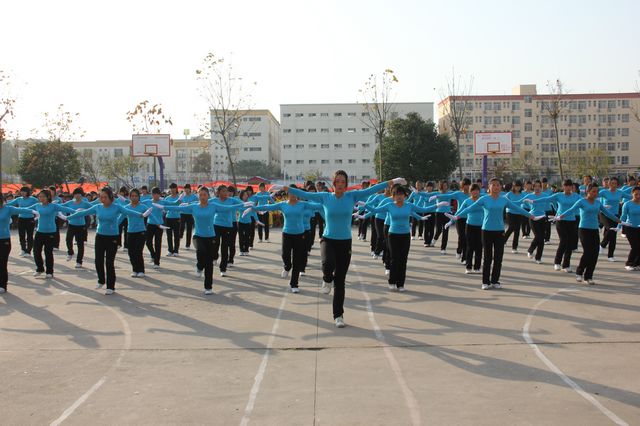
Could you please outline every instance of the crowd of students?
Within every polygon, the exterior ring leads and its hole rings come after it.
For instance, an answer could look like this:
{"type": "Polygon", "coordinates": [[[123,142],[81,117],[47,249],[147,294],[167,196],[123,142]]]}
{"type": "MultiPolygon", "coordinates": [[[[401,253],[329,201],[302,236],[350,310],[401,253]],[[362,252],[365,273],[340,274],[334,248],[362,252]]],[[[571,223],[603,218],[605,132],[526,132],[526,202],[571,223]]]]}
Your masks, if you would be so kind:
{"type": "Polygon", "coordinates": [[[144,248],[148,250],[154,269],[160,268],[163,236],[166,232],[169,258],[179,256],[182,240],[187,251],[195,245],[195,276],[203,278],[205,295],[213,294],[214,267],[218,266],[222,278],[233,265],[238,241],[240,256],[248,256],[254,244],[257,229],[258,242],[269,241],[270,212],[281,212],[284,222],[282,233],[282,278],[289,279],[290,292],[299,293],[299,277],[306,272],[307,260],[319,229],[323,279],[321,291],[326,294],[333,292],[333,317],[337,327],[344,327],[345,282],[351,260],[353,220],[358,222],[358,240],[366,241],[369,227],[371,256],[382,261],[390,290],[404,292],[408,257],[412,240],[423,239],[425,247],[434,247],[440,240],[440,254],[447,254],[449,228],[455,224],[458,236],[456,254],[467,274],[482,274],[481,289],[502,288],[500,280],[505,243],[512,237],[512,254],[518,254],[520,239],[532,239],[525,253],[538,264],[542,264],[545,245],[549,243],[554,222],[559,240],[553,263],[554,270],[572,273],[571,256],[582,245],[582,256],[575,272],[576,280],[595,284],[593,277],[599,253],[606,250],[608,260],[614,262],[618,232],[624,234],[631,247],[625,267],[627,271],[640,271],[640,190],[633,176],[621,188],[616,177],[603,179],[602,186],[586,175],[581,186],[567,179],[558,191],[544,179],[524,183],[517,181],[505,186],[498,178],[491,179],[486,188],[467,179],[456,182],[416,182],[412,188],[401,178],[373,185],[364,182],[360,190],[348,190],[348,174],[341,170],[335,173],[331,190],[325,185],[308,182],[302,187],[273,185],[268,193],[262,183],[255,194],[251,187],[237,193],[235,188],[222,185],[213,190],[203,186],[194,193],[188,184],[179,192],[177,184],[171,184],[166,195],[157,188],[120,189],[116,195],[108,186],[96,194],[84,194],[81,188],[62,198],[53,188],[42,190],[34,197],[26,186],[11,200],[0,199],[0,293],[6,292],[8,279],[7,263],[11,248],[10,227],[16,217],[22,257],[33,255],[36,276],[54,277],[54,250],[59,248],[61,224],[67,223],[66,239],[67,261],[74,259],[76,268],[82,268],[88,228],[95,224],[95,267],[98,278],[96,289],[106,288],[105,295],[115,293],[116,277],[114,262],[119,246],[128,252],[133,278],[145,278],[144,248]]]}

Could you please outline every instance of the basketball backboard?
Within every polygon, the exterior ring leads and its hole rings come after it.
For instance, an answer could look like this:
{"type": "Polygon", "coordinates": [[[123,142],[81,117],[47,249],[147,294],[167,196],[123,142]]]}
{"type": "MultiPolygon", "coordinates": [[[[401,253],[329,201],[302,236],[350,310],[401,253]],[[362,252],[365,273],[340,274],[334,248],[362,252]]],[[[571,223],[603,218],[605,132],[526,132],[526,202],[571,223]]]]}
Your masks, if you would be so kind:
{"type": "Polygon", "coordinates": [[[136,157],[142,157],[146,156],[163,157],[171,156],[171,138],[169,134],[132,134],[131,156],[136,157]]]}
{"type": "Polygon", "coordinates": [[[485,155],[511,155],[513,152],[512,137],[512,132],[474,132],[474,154],[482,156],[485,155]]]}

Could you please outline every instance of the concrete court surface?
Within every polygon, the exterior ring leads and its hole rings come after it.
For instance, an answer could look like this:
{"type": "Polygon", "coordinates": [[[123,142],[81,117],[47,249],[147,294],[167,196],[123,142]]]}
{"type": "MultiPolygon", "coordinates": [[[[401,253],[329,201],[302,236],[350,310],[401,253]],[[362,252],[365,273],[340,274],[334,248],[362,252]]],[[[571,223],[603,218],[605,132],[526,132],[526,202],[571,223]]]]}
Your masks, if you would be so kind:
{"type": "MultiPolygon", "coordinates": [[[[57,424],[85,425],[118,424],[399,425],[423,424],[456,425],[537,424],[593,425],[640,424],[640,273],[623,271],[624,262],[610,263],[601,257],[595,275],[598,286],[577,285],[573,275],[553,271],[551,262],[556,240],[546,247],[543,266],[534,264],[523,254],[528,241],[521,241],[520,254],[505,253],[501,290],[481,291],[479,275],[465,275],[455,258],[456,236],[452,229],[447,256],[412,240],[406,294],[388,292],[382,265],[370,258],[368,244],[354,239],[352,263],[348,276],[345,329],[335,329],[331,314],[331,297],[320,293],[319,244],[314,249],[298,295],[287,293],[287,282],[280,277],[280,231],[274,230],[270,243],[256,243],[250,257],[238,257],[225,279],[215,269],[214,296],[202,296],[202,282],[194,276],[194,251],[181,250],[180,258],[163,257],[160,271],[149,269],[146,279],[131,279],[127,254],[117,253],[117,294],[109,297],[94,289],[92,233],[83,270],[74,270],[62,251],[56,252],[55,280],[31,277],[32,259],[18,258],[19,245],[15,234],[9,266],[9,293],[0,297],[0,425],[57,424]]],[[[619,235],[617,259],[627,258],[628,244],[619,235]]]]}

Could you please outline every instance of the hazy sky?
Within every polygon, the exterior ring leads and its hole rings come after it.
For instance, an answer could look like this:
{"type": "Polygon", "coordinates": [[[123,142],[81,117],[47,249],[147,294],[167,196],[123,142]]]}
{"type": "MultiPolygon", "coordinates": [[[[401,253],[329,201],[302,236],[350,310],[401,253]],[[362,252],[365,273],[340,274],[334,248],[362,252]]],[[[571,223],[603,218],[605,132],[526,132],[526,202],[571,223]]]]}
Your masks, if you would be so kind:
{"type": "Polygon", "coordinates": [[[225,56],[232,52],[234,65],[241,77],[258,82],[254,95],[254,108],[268,108],[278,118],[280,103],[325,103],[358,101],[358,91],[370,73],[392,68],[399,78],[396,101],[437,101],[445,80],[454,66],[457,75],[474,76],[474,94],[510,94],[512,86],[522,83],[537,83],[540,94],[546,81],[561,78],[571,93],[633,91],[640,67],[640,0],[477,1],[473,0],[439,1],[348,1],[156,1],[5,1],[1,7],[3,40],[0,44],[0,68],[13,72],[17,83],[17,117],[7,127],[24,138],[42,123],[41,114],[63,102],[69,111],[81,113],[80,123],[89,139],[130,138],[131,130],[124,114],[143,99],[162,103],[173,118],[172,135],[180,138],[184,128],[191,128],[194,135],[200,127],[193,115],[206,112],[206,104],[198,97],[194,71],[208,51],[225,56]]]}

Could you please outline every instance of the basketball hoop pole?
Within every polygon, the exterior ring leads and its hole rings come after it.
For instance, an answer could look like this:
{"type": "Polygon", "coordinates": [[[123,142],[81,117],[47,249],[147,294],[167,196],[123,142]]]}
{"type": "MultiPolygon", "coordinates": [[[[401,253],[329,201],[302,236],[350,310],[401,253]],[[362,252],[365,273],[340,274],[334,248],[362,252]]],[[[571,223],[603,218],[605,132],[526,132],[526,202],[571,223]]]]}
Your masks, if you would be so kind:
{"type": "Polygon", "coordinates": [[[487,189],[487,185],[488,161],[488,156],[485,154],[482,159],[482,184],[485,189],[487,189]]]}

